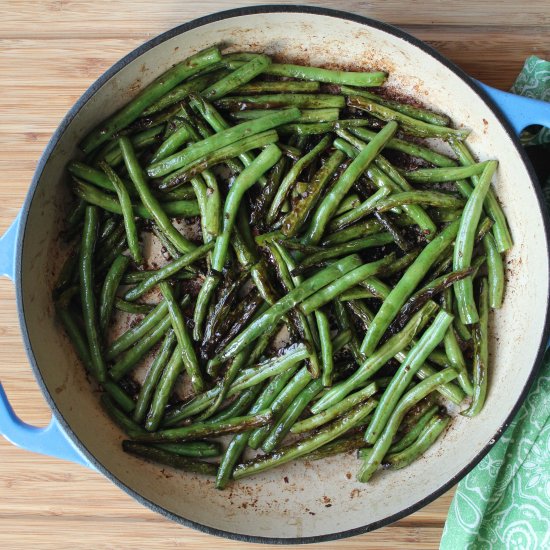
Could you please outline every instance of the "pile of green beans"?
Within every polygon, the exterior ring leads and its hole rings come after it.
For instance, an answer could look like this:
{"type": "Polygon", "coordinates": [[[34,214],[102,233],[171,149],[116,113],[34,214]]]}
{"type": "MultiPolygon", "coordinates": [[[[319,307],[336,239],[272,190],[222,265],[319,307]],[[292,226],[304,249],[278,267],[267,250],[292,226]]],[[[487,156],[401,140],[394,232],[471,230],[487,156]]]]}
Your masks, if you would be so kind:
{"type": "Polygon", "coordinates": [[[403,468],[427,452],[452,420],[444,401],[452,401],[468,418],[482,412],[489,385],[489,311],[503,305],[505,274],[503,254],[513,246],[509,228],[491,185],[499,165],[495,159],[477,163],[466,145],[469,130],[452,128],[450,116],[391,98],[383,71],[354,72],[276,63],[267,55],[251,53],[225,54],[214,45],[176,64],[81,140],[82,154],[66,166],[75,204],[60,238],[73,241],[53,292],[56,314],[85,369],[102,392],[101,402],[107,414],[127,434],[122,449],[136,457],[202,475],[215,476],[217,488],[299,458],[319,459],[358,450],[358,479],[366,483],[380,467],[403,468]],[[446,149],[433,145],[436,140],[448,143],[446,149]],[[152,261],[160,250],[164,261],[152,261]]]}

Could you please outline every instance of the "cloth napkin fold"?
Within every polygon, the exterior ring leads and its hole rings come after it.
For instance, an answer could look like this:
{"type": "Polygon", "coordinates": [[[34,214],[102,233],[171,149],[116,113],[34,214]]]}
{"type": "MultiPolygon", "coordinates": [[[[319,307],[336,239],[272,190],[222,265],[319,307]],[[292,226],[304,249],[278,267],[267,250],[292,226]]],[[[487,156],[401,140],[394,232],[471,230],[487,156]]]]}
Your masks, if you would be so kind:
{"type": "MultiPolygon", "coordinates": [[[[546,354],[540,372],[531,389],[527,398],[510,426],[484,459],[459,483],[449,511],[440,546],[441,550],[537,550],[550,549],[550,349],[546,354]]],[[[517,94],[550,102],[550,63],[532,55],[527,60],[511,91],[517,94]]],[[[550,207],[550,128],[530,128],[521,135],[522,142],[533,160],[550,207]]]]}

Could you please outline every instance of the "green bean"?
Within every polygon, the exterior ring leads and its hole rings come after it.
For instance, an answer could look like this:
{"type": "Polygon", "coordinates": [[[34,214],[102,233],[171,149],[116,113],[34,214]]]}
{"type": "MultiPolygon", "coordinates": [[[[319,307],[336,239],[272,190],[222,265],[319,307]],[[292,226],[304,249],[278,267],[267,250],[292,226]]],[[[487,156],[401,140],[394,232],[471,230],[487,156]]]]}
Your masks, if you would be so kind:
{"type": "Polygon", "coordinates": [[[157,430],[162,420],[168,400],[177,380],[183,369],[183,355],[181,347],[179,343],[177,343],[171,354],[169,359],[164,368],[154,392],[145,422],[145,428],[149,433],[157,430]]]}
{"type": "MultiPolygon", "coordinates": [[[[367,171],[367,174],[378,188],[388,187],[392,192],[397,193],[400,191],[414,191],[410,185],[401,175],[382,155],[378,155],[367,171]]],[[[403,209],[408,216],[419,226],[427,240],[431,240],[435,234],[437,229],[433,222],[421,206],[416,204],[403,205],[403,209]]],[[[336,130],[337,134],[351,143],[360,151],[364,150],[368,145],[346,130],[336,130]]]]}
{"type": "MultiPolygon", "coordinates": [[[[267,209],[275,194],[280,183],[287,166],[288,160],[286,157],[282,156],[270,171],[266,179],[265,185],[260,193],[259,193],[252,206],[251,222],[258,225],[263,224],[264,222],[267,209]]],[[[257,182],[261,185],[261,181],[257,182]]]]}
{"type": "Polygon", "coordinates": [[[354,360],[357,365],[361,365],[365,361],[365,357],[361,353],[354,325],[350,321],[347,311],[339,301],[336,301],[333,305],[334,314],[337,326],[340,331],[350,331],[350,340],[347,347],[348,347],[354,360]]]}
{"type": "Polygon", "coordinates": [[[147,333],[131,348],[118,359],[116,363],[111,367],[110,376],[116,381],[123,377],[128,371],[132,369],[139,360],[158,342],[159,342],[169,329],[171,324],[169,315],[167,315],[147,333]]]}
{"type": "Polygon", "coordinates": [[[242,96],[230,96],[219,100],[215,102],[216,106],[223,109],[239,111],[245,109],[279,109],[285,107],[292,107],[312,109],[323,108],[345,108],[345,97],[329,94],[287,94],[281,93],[279,94],[269,94],[242,96]]]}
{"type": "Polygon", "coordinates": [[[362,299],[354,299],[347,302],[346,306],[355,316],[359,318],[365,329],[368,328],[374,317],[374,313],[367,307],[362,299]]]}
{"type": "Polygon", "coordinates": [[[318,401],[311,408],[312,412],[316,414],[338,403],[352,391],[360,387],[375,374],[384,364],[398,353],[405,349],[411,342],[417,333],[433,313],[437,307],[434,302],[429,302],[426,306],[416,313],[402,330],[398,333],[392,336],[363,362],[354,374],[344,381],[331,389],[318,401]]]}
{"type": "Polygon", "coordinates": [[[95,271],[98,276],[105,274],[110,265],[114,262],[117,257],[127,251],[128,248],[125,233],[120,236],[118,241],[114,243],[114,245],[110,252],[107,253],[103,256],[98,255],[97,261],[95,267],[95,271]]]}
{"type": "Polygon", "coordinates": [[[206,100],[216,100],[228,94],[251,80],[263,72],[271,63],[271,59],[265,55],[260,55],[213,84],[200,93],[206,100]]]}
{"type": "Polygon", "coordinates": [[[88,371],[93,372],[93,365],[87,340],[75,318],[74,314],[72,312],[68,307],[56,302],[55,307],[57,316],[61,321],[68,336],[76,351],[78,356],[88,371]]]}
{"type": "MultiPolygon", "coordinates": [[[[339,120],[339,108],[320,108],[318,109],[301,109],[301,116],[295,122],[299,124],[305,123],[328,122],[339,120]]],[[[258,118],[267,114],[268,110],[265,109],[255,109],[251,110],[237,111],[231,113],[231,117],[236,120],[250,120],[258,118]]],[[[306,83],[290,82],[276,82],[268,84],[304,84],[306,83]]],[[[271,113],[278,111],[275,109],[269,109],[271,113]]]]}
{"type": "MultiPolygon", "coordinates": [[[[315,350],[316,342],[310,326],[314,324],[314,319],[308,319],[300,310],[296,310],[291,314],[296,317],[298,331],[307,345],[308,345],[311,351],[309,358],[310,371],[313,378],[317,378],[321,375],[321,370],[318,357],[315,350]]],[[[279,276],[283,285],[285,292],[289,292],[295,288],[301,281],[291,276],[288,263],[289,261],[293,266],[293,260],[286,252],[282,246],[274,242],[269,248],[279,276]]]]}
{"type": "Polygon", "coordinates": [[[169,240],[164,234],[160,228],[153,222],[151,225],[151,231],[159,241],[161,246],[161,252],[164,258],[168,255],[170,259],[177,259],[181,257],[180,253],[169,240]]]}
{"type": "Polygon", "coordinates": [[[279,186],[272,203],[268,211],[266,220],[268,225],[272,225],[275,219],[278,214],[283,203],[286,199],[291,187],[296,181],[301,172],[311,165],[328,146],[331,140],[330,136],[324,136],[316,146],[312,148],[310,152],[303,156],[287,173],[279,186]]]}
{"type": "Polygon", "coordinates": [[[270,93],[314,93],[319,92],[320,86],[319,82],[278,81],[255,81],[242,85],[234,91],[235,95],[270,93]]]}
{"type": "Polygon", "coordinates": [[[322,246],[331,246],[345,243],[357,239],[382,232],[384,230],[378,220],[368,219],[341,230],[338,230],[333,233],[327,235],[321,243],[322,246]]]}
{"type": "Polygon", "coordinates": [[[170,286],[165,280],[159,284],[162,295],[167,303],[172,325],[177,339],[180,352],[183,363],[191,382],[193,389],[197,394],[204,390],[204,381],[200,369],[199,363],[181,311],[170,286]]]}
{"type": "Polygon", "coordinates": [[[161,300],[143,319],[140,323],[131,328],[116,339],[111,344],[106,351],[106,356],[107,360],[111,360],[131,346],[157,325],[163,319],[167,316],[168,312],[167,302],[161,300]]]}
{"type": "Polygon", "coordinates": [[[207,318],[202,339],[201,348],[208,349],[209,344],[221,330],[222,324],[227,317],[230,311],[238,297],[238,293],[242,286],[246,281],[248,277],[248,272],[239,274],[236,278],[230,277],[226,278],[223,286],[220,290],[220,294],[217,303],[213,305],[207,318]]]}
{"type": "MultiPolygon", "coordinates": [[[[227,447],[223,456],[217,473],[216,486],[219,490],[225,488],[232,474],[234,468],[245,449],[252,434],[255,430],[235,435],[227,447]]],[[[295,371],[291,370],[274,377],[264,389],[253,405],[250,409],[249,414],[255,414],[268,408],[276,396],[286,384],[295,371]]]]}
{"type": "Polygon", "coordinates": [[[448,223],[453,221],[461,216],[462,212],[462,208],[455,209],[439,208],[431,209],[430,214],[431,218],[437,223],[448,223]]]}
{"type": "Polygon", "coordinates": [[[479,322],[473,328],[472,335],[474,346],[473,377],[473,390],[472,401],[468,409],[461,413],[463,416],[472,417],[477,415],[484,407],[488,384],[488,320],[489,310],[488,283],[486,278],[482,278],[480,286],[479,299],[479,322]]]}
{"type": "Polygon", "coordinates": [[[289,405],[279,420],[275,422],[268,435],[262,445],[262,449],[265,453],[269,453],[279,446],[298,418],[308,405],[323,388],[322,380],[318,379],[310,381],[306,387],[299,393],[289,405]]]}
{"type": "Polygon", "coordinates": [[[422,431],[429,422],[440,409],[440,408],[437,404],[433,404],[418,419],[409,429],[401,439],[396,443],[392,444],[388,451],[389,454],[394,454],[404,450],[415,442],[422,431]]]}
{"type": "Polygon", "coordinates": [[[310,123],[295,123],[282,125],[278,130],[282,134],[295,134],[302,137],[314,135],[324,134],[342,129],[342,130],[357,127],[361,127],[366,125],[370,122],[368,120],[359,118],[360,119],[341,119],[333,121],[310,123]]]}
{"type": "MultiPolygon", "coordinates": [[[[453,269],[463,269],[470,266],[473,250],[476,229],[478,225],[482,210],[484,198],[490,186],[492,177],[497,167],[497,161],[491,161],[486,164],[478,184],[470,196],[464,209],[454,247],[453,264],[453,269]]],[[[473,287],[472,278],[469,277],[455,283],[454,287],[460,319],[464,324],[471,324],[477,322],[479,317],[473,296],[473,287]]]]}
{"type": "Polygon", "coordinates": [[[332,219],[327,229],[332,232],[335,232],[346,227],[370,214],[375,211],[379,202],[390,194],[392,192],[386,187],[381,187],[367,199],[360,204],[349,211],[339,216],[332,219]]]}
{"type": "Polygon", "coordinates": [[[260,456],[248,462],[239,465],[234,469],[233,476],[235,480],[267,470],[308,454],[335,440],[348,431],[358,423],[367,417],[371,410],[371,405],[368,401],[359,405],[332,423],[310,436],[302,439],[284,447],[270,454],[260,456]]]}
{"type": "Polygon", "coordinates": [[[117,132],[138,118],[146,108],[152,105],[164,95],[182,81],[197,73],[209,65],[221,60],[221,55],[217,47],[211,47],[196,54],[179,63],[160,76],[140,92],[124,107],[112,116],[103,122],[91,132],[86,137],[81,143],[82,150],[88,155],[117,132]]]}
{"type": "Polygon", "coordinates": [[[162,281],[171,278],[184,268],[192,264],[206,255],[215,246],[213,241],[195,249],[157,270],[152,270],[148,272],[148,276],[133,288],[126,292],[124,299],[131,301],[138,298],[162,281]]]}
{"type": "MultiPolygon", "coordinates": [[[[500,253],[504,252],[512,247],[513,242],[504,213],[493,191],[489,189],[484,200],[484,207],[486,212],[494,221],[493,233],[497,246],[497,248],[500,253]]],[[[452,141],[451,146],[458,157],[461,164],[466,166],[475,163],[473,157],[465,144],[452,141]]],[[[472,191],[472,187],[467,182],[463,182],[459,189],[468,199],[472,191]]],[[[472,176],[472,181],[476,187],[479,183],[480,176],[472,176]]]]}
{"type": "MultiPolygon", "coordinates": [[[[205,411],[200,414],[196,419],[202,421],[211,418],[216,412],[222,404],[226,397],[232,383],[245,366],[253,364],[257,358],[257,357],[253,360],[249,360],[250,348],[246,348],[234,358],[225,372],[221,381],[217,385],[218,391],[211,403],[209,403],[205,411]]],[[[217,375],[217,371],[215,372],[209,371],[207,366],[207,373],[213,378],[217,375]]],[[[248,391],[248,387],[245,391],[248,391]]]]}
{"type": "Polygon", "coordinates": [[[259,176],[263,174],[277,162],[281,156],[281,151],[274,145],[270,145],[256,158],[254,162],[241,173],[235,181],[230,190],[225,203],[223,216],[224,220],[222,233],[216,240],[215,247],[212,256],[212,269],[221,272],[226,260],[230,237],[238,207],[245,191],[253,185],[258,180],[259,176]]]}
{"type": "Polygon", "coordinates": [[[385,229],[391,236],[394,242],[403,252],[408,253],[414,248],[414,243],[406,237],[389,216],[381,212],[376,211],[374,214],[374,218],[380,223],[381,227],[385,229]]]}
{"type": "Polygon", "coordinates": [[[229,443],[220,463],[216,476],[216,488],[221,490],[225,488],[229,482],[232,475],[233,470],[246,448],[249,437],[249,431],[235,435],[229,443]]]}
{"type": "MultiPolygon", "coordinates": [[[[465,400],[465,394],[462,389],[453,383],[443,383],[435,390],[446,399],[458,405],[459,405],[465,400]]],[[[418,370],[416,377],[421,380],[423,380],[437,373],[438,371],[426,363],[418,370]]]]}
{"type": "Polygon", "coordinates": [[[108,214],[104,214],[104,221],[100,228],[98,237],[101,242],[112,234],[119,225],[119,220],[114,216],[108,214]]]}
{"type": "MultiPolygon", "coordinates": [[[[302,457],[304,460],[313,461],[319,460],[340,454],[347,453],[351,451],[359,450],[366,445],[361,433],[357,433],[349,436],[339,438],[302,457]]],[[[370,417],[368,416],[360,421],[362,423],[367,423],[370,417]]]]}
{"type": "Polygon", "coordinates": [[[115,402],[122,411],[128,414],[133,411],[135,407],[135,403],[133,399],[117,384],[111,381],[107,380],[102,383],[103,388],[114,402],[115,402]]]}
{"type": "Polygon", "coordinates": [[[403,394],[415,375],[418,369],[422,366],[429,355],[443,339],[454,317],[445,311],[440,311],[430,326],[424,333],[417,343],[413,345],[388,386],[381,397],[379,405],[376,409],[372,420],[365,434],[366,443],[373,444],[378,440],[392,413],[396,404],[403,394]]]}
{"type": "Polygon", "coordinates": [[[98,209],[93,206],[87,206],[85,211],[84,226],[82,236],[80,254],[80,293],[85,330],[89,348],[91,360],[92,373],[99,382],[104,382],[106,373],[106,368],[102,353],[98,325],[96,304],[93,289],[94,284],[93,277],[93,271],[94,249],[96,244],[98,227],[98,209]]]}
{"type": "Polygon", "coordinates": [[[478,163],[467,166],[457,167],[425,168],[421,168],[414,170],[403,172],[403,175],[408,181],[424,183],[433,183],[455,181],[470,177],[475,175],[479,175],[483,172],[489,161],[478,163]]]}
{"type": "Polygon", "coordinates": [[[332,342],[330,332],[330,326],[327,314],[321,310],[316,310],[315,315],[319,336],[322,361],[322,380],[323,386],[328,387],[332,386],[333,368],[333,355],[332,342]]]}
{"type": "Polygon", "coordinates": [[[104,334],[108,326],[112,311],[117,289],[124,273],[130,261],[129,257],[121,255],[117,257],[111,266],[105,278],[101,291],[99,303],[99,331],[104,334]]]}
{"type": "Polygon", "coordinates": [[[198,422],[191,425],[181,427],[162,430],[150,433],[141,434],[134,438],[138,441],[155,443],[159,442],[176,441],[182,442],[207,437],[215,437],[227,434],[238,433],[246,431],[253,428],[270,424],[272,420],[272,415],[270,411],[264,411],[255,414],[238,417],[216,422],[198,422]]]}
{"type": "Polygon", "coordinates": [[[343,292],[351,288],[360,282],[380,272],[385,266],[394,261],[395,255],[391,254],[377,261],[364,264],[348,272],[338,279],[330,283],[302,302],[299,306],[302,311],[307,315],[334,299],[343,292]]]}
{"type": "Polygon", "coordinates": [[[191,186],[182,186],[175,189],[168,191],[164,191],[158,196],[167,201],[175,201],[189,199],[194,199],[196,198],[194,190],[191,186]]]}
{"type": "MultiPolygon", "coordinates": [[[[160,135],[164,129],[164,123],[145,130],[132,136],[130,141],[137,152],[161,141],[161,137],[160,135]]],[[[122,154],[117,142],[114,141],[111,149],[103,155],[103,161],[104,162],[112,167],[118,166],[122,161],[122,154]]],[[[99,155],[100,159],[102,155],[99,155]]]]}
{"type": "Polygon", "coordinates": [[[382,304],[366,334],[360,349],[367,357],[371,355],[378,344],[384,333],[421,279],[425,276],[433,263],[452,241],[456,236],[459,226],[458,219],[447,227],[426,246],[407,270],[382,304]]]}
{"type": "Polygon", "coordinates": [[[122,444],[123,449],[126,453],[171,467],[176,469],[208,476],[215,476],[217,471],[217,465],[209,462],[199,460],[185,456],[181,456],[156,447],[145,445],[131,441],[125,440],[122,444]]]}
{"type": "MultiPolygon", "coordinates": [[[[402,327],[411,315],[436,295],[445,291],[457,281],[473,274],[473,268],[467,268],[467,269],[451,272],[433,280],[412,295],[402,308],[400,312],[392,324],[392,330],[402,327]]],[[[447,308],[450,313],[453,308],[447,308]]]]}
{"type": "Polygon", "coordinates": [[[124,237],[125,231],[124,225],[120,218],[116,222],[116,226],[105,239],[100,240],[97,245],[96,258],[96,262],[102,262],[107,256],[111,255],[113,249],[120,240],[123,235],[124,237]]]}
{"type": "Polygon", "coordinates": [[[335,185],[328,193],[318,207],[314,215],[309,228],[302,241],[308,244],[317,244],[320,240],[329,221],[336,210],[339,203],[355,182],[359,178],[382,149],[387,141],[392,137],[397,128],[397,124],[393,123],[389,123],[378,135],[352,162],[335,185]]]}
{"type": "Polygon", "coordinates": [[[445,429],[451,420],[449,416],[443,414],[439,414],[431,418],[420,434],[415,442],[411,444],[408,448],[404,449],[398,453],[387,454],[383,460],[385,468],[388,466],[394,469],[404,468],[420,457],[437,439],[445,429]]]}
{"type": "Polygon", "coordinates": [[[261,148],[274,143],[278,141],[278,133],[274,130],[270,130],[250,136],[247,136],[242,139],[220,148],[206,156],[200,158],[167,175],[162,181],[159,187],[161,189],[170,189],[188,181],[202,173],[207,169],[228,160],[244,154],[251,150],[261,148]]]}
{"type": "Polygon", "coordinates": [[[183,145],[188,142],[191,136],[188,124],[185,123],[168,137],[160,146],[152,157],[150,162],[153,163],[157,162],[175,153],[183,145]]]}
{"type": "Polygon", "coordinates": [[[320,82],[335,84],[346,84],[352,86],[356,86],[369,87],[382,85],[386,79],[388,73],[382,72],[356,72],[332,70],[306,66],[287,64],[280,64],[274,63],[265,72],[265,74],[282,77],[288,77],[303,80],[310,80],[320,82]]]}
{"type": "MultiPolygon", "coordinates": [[[[212,296],[218,285],[220,279],[220,275],[210,272],[204,280],[196,300],[193,319],[194,322],[193,337],[195,341],[199,341],[202,337],[202,325],[206,317],[212,296]]],[[[208,245],[210,246],[209,250],[214,247],[215,241],[213,241],[208,245]]]]}
{"type": "MultiPolygon", "coordinates": [[[[465,360],[461,349],[457,340],[454,327],[450,327],[445,336],[444,341],[445,352],[448,359],[448,365],[453,367],[459,374],[457,381],[467,396],[472,396],[473,390],[467,370],[465,360]]],[[[452,311],[452,289],[445,290],[443,297],[443,306],[448,312],[452,311]]]]}
{"type": "MultiPolygon", "coordinates": [[[[215,176],[208,168],[207,164],[213,161],[211,157],[206,164],[198,164],[178,170],[167,182],[167,186],[180,185],[182,180],[190,179],[199,207],[201,219],[201,228],[203,236],[203,241],[207,243],[218,235],[220,223],[220,204],[221,200],[219,188],[215,176]]],[[[185,123],[191,140],[194,142],[200,141],[201,137],[197,131],[188,123],[185,123]]],[[[211,135],[208,131],[200,125],[201,133],[207,136],[211,135]]],[[[164,187],[164,182],[161,182],[160,188],[164,187]]],[[[230,159],[225,159],[228,164],[230,159]]]]}
{"type": "Polygon", "coordinates": [[[134,214],[130,196],[123,182],[109,165],[105,163],[100,163],[101,167],[107,176],[116,191],[124,219],[124,224],[126,233],[126,237],[130,251],[135,262],[138,264],[143,264],[143,258],[139,244],[139,237],[134,218],[134,214]]]}
{"type": "Polygon", "coordinates": [[[286,236],[291,237],[295,236],[305,223],[310,213],[316,205],[323,191],[342,163],[344,159],[344,155],[339,151],[334,151],[313,177],[310,183],[307,194],[298,200],[291,211],[284,218],[282,224],[282,231],[286,236]]]}
{"type": "Polygon", "coordinates": [[[431,124],[415,119],[372,101],[358,96],[349,96],[347,99],[348,106],[366,111],[373,116],[384,121],[396,121],[402,126],[404,131],[409,134],[420,137],[428,138],[433,137],[439,137],[446,140],[457,139],[462,140],[468,137],[470,131],[465,129],[455,129],[431,124]]]}
{"type": "MultiPolygon", "coordinates": [[[[201,96],[193,96],[190,101],[191,107],[201,115],[204,120],[206,120],[213,130],[217,133],[221,132],[230,128],[230,124],[226,121],[214,107],[212,104],[206,101],[201,96]]],[[[241,152],[238,156],[239,159],[245,167],[250,165],[255,158],[253,154],[249,152],[241,152]]],[[[258,182],[262,187],[266,185],[266,180],[263,175],[258,182]]],[[[273,114],[272,110],[269,114],[273,114]]]]}
{"type": "MultiPolygon", "coordinates": [[[[103,193],[94,187],[82,182],[76,182],[74,186],[74,191],[76,195],[91,204],[99,207],[112,213],[122,215],[122,208],[118,200],[114,197],[103,193]]],[[[174,201],[160,203],[160,207],[166,215],[174,217],[192,217],[199,214],[197,202],[193,200],[178,200],[174,201]]],[[[133,204],[134,214],[142,218],[149,219],[154,219],[153,215],[149,212],[145,206],[141,204],[133,204]]]]}
{"type": "Polygon", "coordinates": [[[351,193],[346,197],[345,197],[339,205],[338,210],[335,212],[334,217],[335,218],[340,215],[344,214],[349,211],[356,208],[360,205],[362,201],[356,193],[351,193]]]}
{"type": "Polygon", "coordinates": [[[66,228],[64,232],[65,238],[70,239],[80,225],[83,221],[86,204],[83,200],[80,199],[70,213],[68,214],[66,228]]]}
{"type": "Polygon", "coordinates": [[[381,463],[390,446],[400,424],[407,411],[441,384],[453,380],[458,374],[452,369],[446,369],[421,382],[406,393],[400,400],[388,421],[384,430],[374,445],[370,454],[364,461],[357,476],[358,480],[362,482],[367,482],[381,463]]]}
{"type": "MultiPolygon", "coordinates": [[[[228,73],[226,70],[220,70],[198,75],[194,78],[175,87],[142,112],[144,116],[149,116],[174,105],[185,99],[190,95],[194,93],[200,93],[211,84],[228,73]]],[[[213,67],[212,64],[207,70],[213,67]]]]}
{"type": "MultiPolygon", "coordinates": [[[[157,273],[159,271],[155,269],[151,270],[147,270],[130,272],[126,272],[121,282],[124,285],[128,285],[138,283],[144,280],[157,273]]],[[[182,271],[176,273],[171,277],[176,280],[186,280],[193,279],[196,275],[195,270],[192,272],[182,270],[182,271]]],[[[137,306],[140,304],[132,304],[137,306]]]]}
{"type": "Polygon", "coordinates": [[[393,194],[377,203],[376,210],[379,212],[384,212],[393,208],[407,204],[420,204],[437,207],[453,208],[464,206],[464,201],[447,193],[432,191],[420,191],[415,191],[403,192],[393,194]]]}
{"type": "Polygon", "coordinates": [[[105,411],[109,416],[122,430],[125,434],[132,438],[136,437],[139,435],[146,433],[146,431],[129,417],[118,407],[116,405],[108,394],[104,393],[101,396],[101,403],[105,411]]]}
{"type": "Polygon", "coordinates": [[[338,261],[316,274],[299,285],[295,289],[279,300],[265,313],[258,319],[252,323],[226,346],[222,353],[218,354],[214,360],[220,362],[224,361],[235,355],[249,343],[254,340],[268,327],[279,321],[289,310],[324,286],[358,266],[360,260],[353,256],[351,256],[338,261]]]}
{"type": "MultiPolygon", "coordinates": [[[[231,397],[241,391],[288,370],[308,357],[308,351],[306,346],[302,344],[301,343],[280,356],[266,360],[253,367],[246,369],[240,373],[230,387],[227,393],[227,397],[231,397]]],[[[173,408],[167,415],[165,422],[166,426],[171,426],[185,419],[198,414],[208,408],[222,390],[221,386],[215,386],[215,387],[185,403],[182,406],[173,408]]]]}
{"type": "Polygon", "coordinates": [[[172,224],[167,214],[163,209],[161,204],[154,196],[148,186],[140,166],[139,165],[131,144],[127,137],[121,137],[119,141],[125,164],[129,174],[136,188],[145,207],[149,212],[155,221],[176,248],[182,253],[189,252],[196,248],[195,245],[185,238],[172,224]]]}
{"type": "Polygon", "coordinates": [[[157,177],[166,175],[191,163],[219,149],[242,139],[246,137],[270,130],[287,122],[294,120],[300,116],[300,111],[296,108],[290,108],[284,110],[277,114],[273,115],[270,114],[256,120],[248,121],[226,129],[219,132],[198,142],[192,144],[184,150],[148,167],[147,172],[150,177],[157,177]]]}
{"type": "Polygon", "coordinates": [[[494,237],[490,234],[486,234],[483,238],[483,243],[486,255],[488,275],[489,293],[489,304],[491,308],[501,308],[504,291],[504,267],[502,259],[496,245],[494,237]]]}
{"type": "Polygon", "coordinates": [[[160,449],[179,456],[188,457],[215,457],[222,454],[221,445],[220,443],[211,441],[191,441],[193,442],[179,443],[167,443],[155,444],[154,448],[160,449]]]}
{"type": "Polygon", "coordinates": [[[176,338],[173,329],[167,333],[159,352],[155,357],[148,370],[144,380],[139,394],[134,412],[133,418],[135,422],[141,423],[145,418],[158,383],[165,368],[174,346],[176,342],[176,338]]]}
{"type": "MultiPolygon", "coordinates": [[[[67,168],[68,172],[74,176],[77,180],[83,180],[103,189],[108,191],[115,192],[115,189],[106,174],[79,161],[72,161],[68,163],[67,168]]],[[[135,193],[133,189],[131,193],[135,193]]]]}
{"type": "Polygon", "coordinates": [[[259,395],[262,390],[262,384],[255,385],[245,390],[240,394],[237,397],[231,404],[210,418],[211,421],[219,421],[228,419],[246,413],[252,404],[259,395]]]}
{"type": "MultiPolygon", "coordinates": [[[[333,406],[326,409],[317,414],[295,423],[292,427],[290,431],[295,434],[311,431],[337,418],[359,404],[369,399],[378,389],[377,383],[370,383],[365,387],[358,391],[349,395],[341,401],[333,406]]],[[[371,411],[377,407],[378,401],[370,398],[371,406],[371,411]]]]}
{"type": "Polygon", "coordinates": [[[376,298],[377,297],[374,293],[369,290],[365,289],[361,289],[357,287],[356,287],[344,292],[337,297],[340,302],[346,302],[351,300],[364,299],[376,298]]]}
{"type": "Polygon", "coordinates": [[[353,88],[346,86],[340,86],[341,93],[363,97],[374,101],[379,104],[419,120],[440,126],[449,126],[450,120],[448,116],[439,114],[425,109],[413,106],[409,104],[387,99],[376,94],[353,88]]]}

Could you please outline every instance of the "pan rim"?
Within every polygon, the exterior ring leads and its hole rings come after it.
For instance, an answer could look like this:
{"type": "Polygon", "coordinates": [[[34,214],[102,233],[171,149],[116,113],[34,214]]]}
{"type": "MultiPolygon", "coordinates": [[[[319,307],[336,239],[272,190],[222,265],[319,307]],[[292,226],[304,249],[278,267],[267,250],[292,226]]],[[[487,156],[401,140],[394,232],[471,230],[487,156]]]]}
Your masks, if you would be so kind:
{"type": "MultiPolygon", "coordinates": [[[[484,90],[461,69],[424,42],[389,24],[366,17],[339,10],[311,6],[293,5],[271,5],[267,4],[226,10],[198,18],[171,29],[142,44],[108,69],[89,87],[68,112],[52,136],[38,163],[21,211],[21,221],[16,244],[15,275],[17,309],[25,349],[36,380],[53,414],[73,443],[95,468],[132,497],[152,510],[182,525],[210,534],[244,542],[272,544],[296,544],[319,543],[359,535],[385,526],[413,513],[434,500],[454,485],[478,464],[500,437],[512,420],[522,404],[540,368],[550,331],[550,312],[547,308],[542,337],[530,375],[516,403],[493,437],[469,463],[439,488],[414,504],[381,520],[359,527],[334,533],[304,537],[265,537],[243,534],[214,528],[182,517],[146,498],[120,480],[101,463],[87,448],[72,429],[59,410],[42,377],[29,336],[23,302],[22,254],[24,246],[25,230],[31,205],[45,166],[67,128],[83,107],[105,83],[130,63],[154,47],[176,36],[196,28],[218,21],[244,16],[271,13],[295,13],[324,16],[347,20],[380,30],[403,40],[431,56],[464,81],[484,102],[493,113],[514,145],[530,177],[543,219],[547,256],[550,263],[550,227],[548,214],[541,188],[532,166],[518,138],[500,110],[484,90]]],[[[548,280],[547,296],[550,296],[550,276],[548,280]]]]}

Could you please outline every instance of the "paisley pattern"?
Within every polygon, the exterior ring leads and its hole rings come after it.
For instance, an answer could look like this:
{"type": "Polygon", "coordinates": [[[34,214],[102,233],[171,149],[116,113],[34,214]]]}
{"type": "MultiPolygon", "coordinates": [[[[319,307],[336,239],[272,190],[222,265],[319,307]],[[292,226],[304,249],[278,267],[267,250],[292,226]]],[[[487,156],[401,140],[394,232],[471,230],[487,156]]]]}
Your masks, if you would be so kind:
{"type": "MultiPolygon", "coordinates": [[[[510,92],[523,96],[550,102],[550,62],[541,59],[535,56],[530,56],[525,62],[522,70],[511,89],[510,92]]],[[[550,142],[550,128],[538,127],[539,131],[532,132],[526,131],[522,133],[521,140],[524,145],[538,145],[550,142]]]]}
{"type": "MultiPolygon", "coordinates": [[[[468,476],[460,482],[451,506],[440,545],[441,550],[550,550],[550,350],[545,357],[542,369],[529,394],[513,422],[491,451],[468,476]]],[[[550,101],[550,63],[533,56],[526,60],[524,67],[512,89],[513,93],[550,101]]],[[[521,140],[527,145],[539,145],[550,142],[550,129],[544,128],[536,133],[524,132],[521,140]]],[[[546,198],[550,199],[550,180],[544,190],[546,198]]]]}

